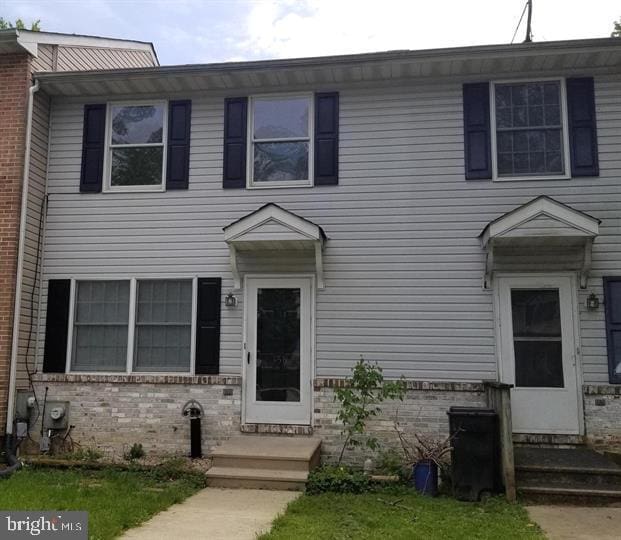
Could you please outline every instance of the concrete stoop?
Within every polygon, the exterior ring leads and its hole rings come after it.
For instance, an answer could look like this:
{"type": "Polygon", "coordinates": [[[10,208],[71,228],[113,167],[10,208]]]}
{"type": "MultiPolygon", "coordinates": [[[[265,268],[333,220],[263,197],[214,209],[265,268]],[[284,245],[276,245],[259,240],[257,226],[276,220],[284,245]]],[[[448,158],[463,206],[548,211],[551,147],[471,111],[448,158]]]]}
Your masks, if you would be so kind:
{"type": "Polygon", "coordinates": [[[542,503],[561,503],[600,506],[608,504],[621,502],[621,467],[605,456],[591,449],[584,447],[570,448],[519,448],[515,449],[515,464],[517,489],[522,498],[531,502],[542,503]]]}
{"type": "Polygon", "coordinates": [[[282,490],[304,490],[309,472],[319,465],[321,444],[321,439],[309,437],[292,437],[257,435],[244,435],[230,439],[214,450],[210,455],[212,459],[212,466],[207,473],[208,485],[212,487],[282,490]]]}

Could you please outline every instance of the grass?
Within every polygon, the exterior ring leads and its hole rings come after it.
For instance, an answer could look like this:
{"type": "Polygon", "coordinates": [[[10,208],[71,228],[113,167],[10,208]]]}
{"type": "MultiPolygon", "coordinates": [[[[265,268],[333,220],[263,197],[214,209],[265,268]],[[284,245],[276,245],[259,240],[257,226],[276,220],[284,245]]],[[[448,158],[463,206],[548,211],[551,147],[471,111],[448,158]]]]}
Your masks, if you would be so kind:
{"type": "Polygon", "coordinates": [[[80,510],[89,512],[89,539],[94,540],[105,540],[115,538],[124,530],[136,526],[171,505],[182,501],[201,487],[201,481],[199,477],[164,468],[156,469],[152,472],[121,471],[108,469],[94,471],[82,469],[63,470],[47,468],[21,469],[8,479],[0,480],[0,507],[4,510],[80,510]]]}
{"type": "Polygon", "coordinates": [[[466,503],[443,497],[433,499],[420,496],[406,488],[390,488],[361,495],[327,493],[313,496],[305,495],[290,503],[285,514],[276,519],[270,532],[261,536],[260,540],[312,540],[320,538],[324,540],[372,540],[454,539],[458,540],[493,539],[545,539],[537,525],[531,523],[524,508],[516,504],[510,504],[499,498],[492,498],[483,503],[466,503]]]}

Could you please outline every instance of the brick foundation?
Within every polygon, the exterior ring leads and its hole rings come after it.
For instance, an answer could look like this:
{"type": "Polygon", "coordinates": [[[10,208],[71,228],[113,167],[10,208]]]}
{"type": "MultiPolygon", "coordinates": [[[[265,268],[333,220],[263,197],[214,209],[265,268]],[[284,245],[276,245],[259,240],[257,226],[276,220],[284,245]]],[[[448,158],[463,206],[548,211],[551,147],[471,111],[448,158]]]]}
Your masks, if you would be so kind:
{"type": "Polygon", "coordinates": [[[2,54],[0,58],[0,125],[2,129],[0,140],[0,246],[2,254],[0,258],[0,435],[4,434],[6,420],[12,333],[20,213],[22,180],[25,146],[25,123],[27,95],[29,85],[30,65],[29,57],[24,54],[2,54]]]}
{"type": "Polygon", "coordinates": [[[584,405],[586,432],[587,442],[596,447],[621,450],[621,386],[601,385],[589,385],[584,387],[584,405]]]}
{"type": "MultiPolygon", "coordinates": [[[[83,447],[96,448],[111,456],[121,456],[133,443],[141,443],[148,454],[187,454],[189,450],[189,421],[181,415],[182,406],[190,399],[196,399],[204,407],[203,446],[205,452],[230,437],[245,433],[262,433],[277,436],[307,436],[311,434],[322,439],[322,460],[335,462],[342,447],[341,425],[337,421],[339,405],[334,400],[334,388],[345,385],[344,379],[318,379],[314,381],[313,426],[241,425],[241,377],[221,376],[76,375],[40,375],[35,376],[38,398],[42,398],[47,385],[49,401],[70,401],[69,423],[74,426],[70,436],[83,447]]],[[[368,422],[367,430],[380,440],[384,448],[400,448],[394,429],[394,422],[397,417],[404,430],[445,438],[448,434],[448,409],[452,406],[487,406],[483,384],[409,381],[405,400],[385,402],[382,407],[382,415],[368,422]]],[[[585,414],[588,442],[596,446],[621,447],[621,387],[595,386],[585,388],[585,414]]],[[[345,452],[345,462],[360,465],[370,452],[363,450],[345,452]]]]}

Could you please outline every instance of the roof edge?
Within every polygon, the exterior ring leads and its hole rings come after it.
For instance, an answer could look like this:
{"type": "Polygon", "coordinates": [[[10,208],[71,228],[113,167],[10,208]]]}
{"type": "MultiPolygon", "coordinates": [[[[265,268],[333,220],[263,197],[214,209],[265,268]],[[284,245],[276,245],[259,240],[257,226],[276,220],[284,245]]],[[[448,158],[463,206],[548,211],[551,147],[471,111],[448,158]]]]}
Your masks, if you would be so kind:
{"type": "Polygon", "coordinates": [[[416,60],[452,58],[462,58],[486,56],[509,56],[516,53],[547,54],[554,52],[615,48],[621,48],[621,38],[602,38],[511,44],[482,45],[462,47],[411,50],[398,50],[342,55],[260,60],[251,61],[169,65],[145,68],[125,68],[102,71],[70,71],[59,73],[42,73],[37,76],[41,81],[74,78],[78,80],[96,75],[101,78],[111,78],[135,74],[144,76],[153,75],[175,74],[179,75],[202,72],[237,71],[257,71],[274,69],[324,67],[330,65],[379,62],[402,60],[416,60]]]}

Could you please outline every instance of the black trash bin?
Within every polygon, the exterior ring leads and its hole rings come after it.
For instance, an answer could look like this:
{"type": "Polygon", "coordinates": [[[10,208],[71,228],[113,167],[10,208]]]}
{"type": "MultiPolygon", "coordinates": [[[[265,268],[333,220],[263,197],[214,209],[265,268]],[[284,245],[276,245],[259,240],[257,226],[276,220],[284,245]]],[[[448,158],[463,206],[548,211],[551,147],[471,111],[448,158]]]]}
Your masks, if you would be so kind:
{"type": "Polygon", "coordinates": [[[459,500],[472,501],[480,500],[482,492],[494,493],[500,491],[501,487],[500,476],[500,453],[498,419],[496,412],[492,409],[468,407],[451,407],[448,412],[452,447],[451,455],[452,465],[452,480],[454,496],[459,500]]]}

